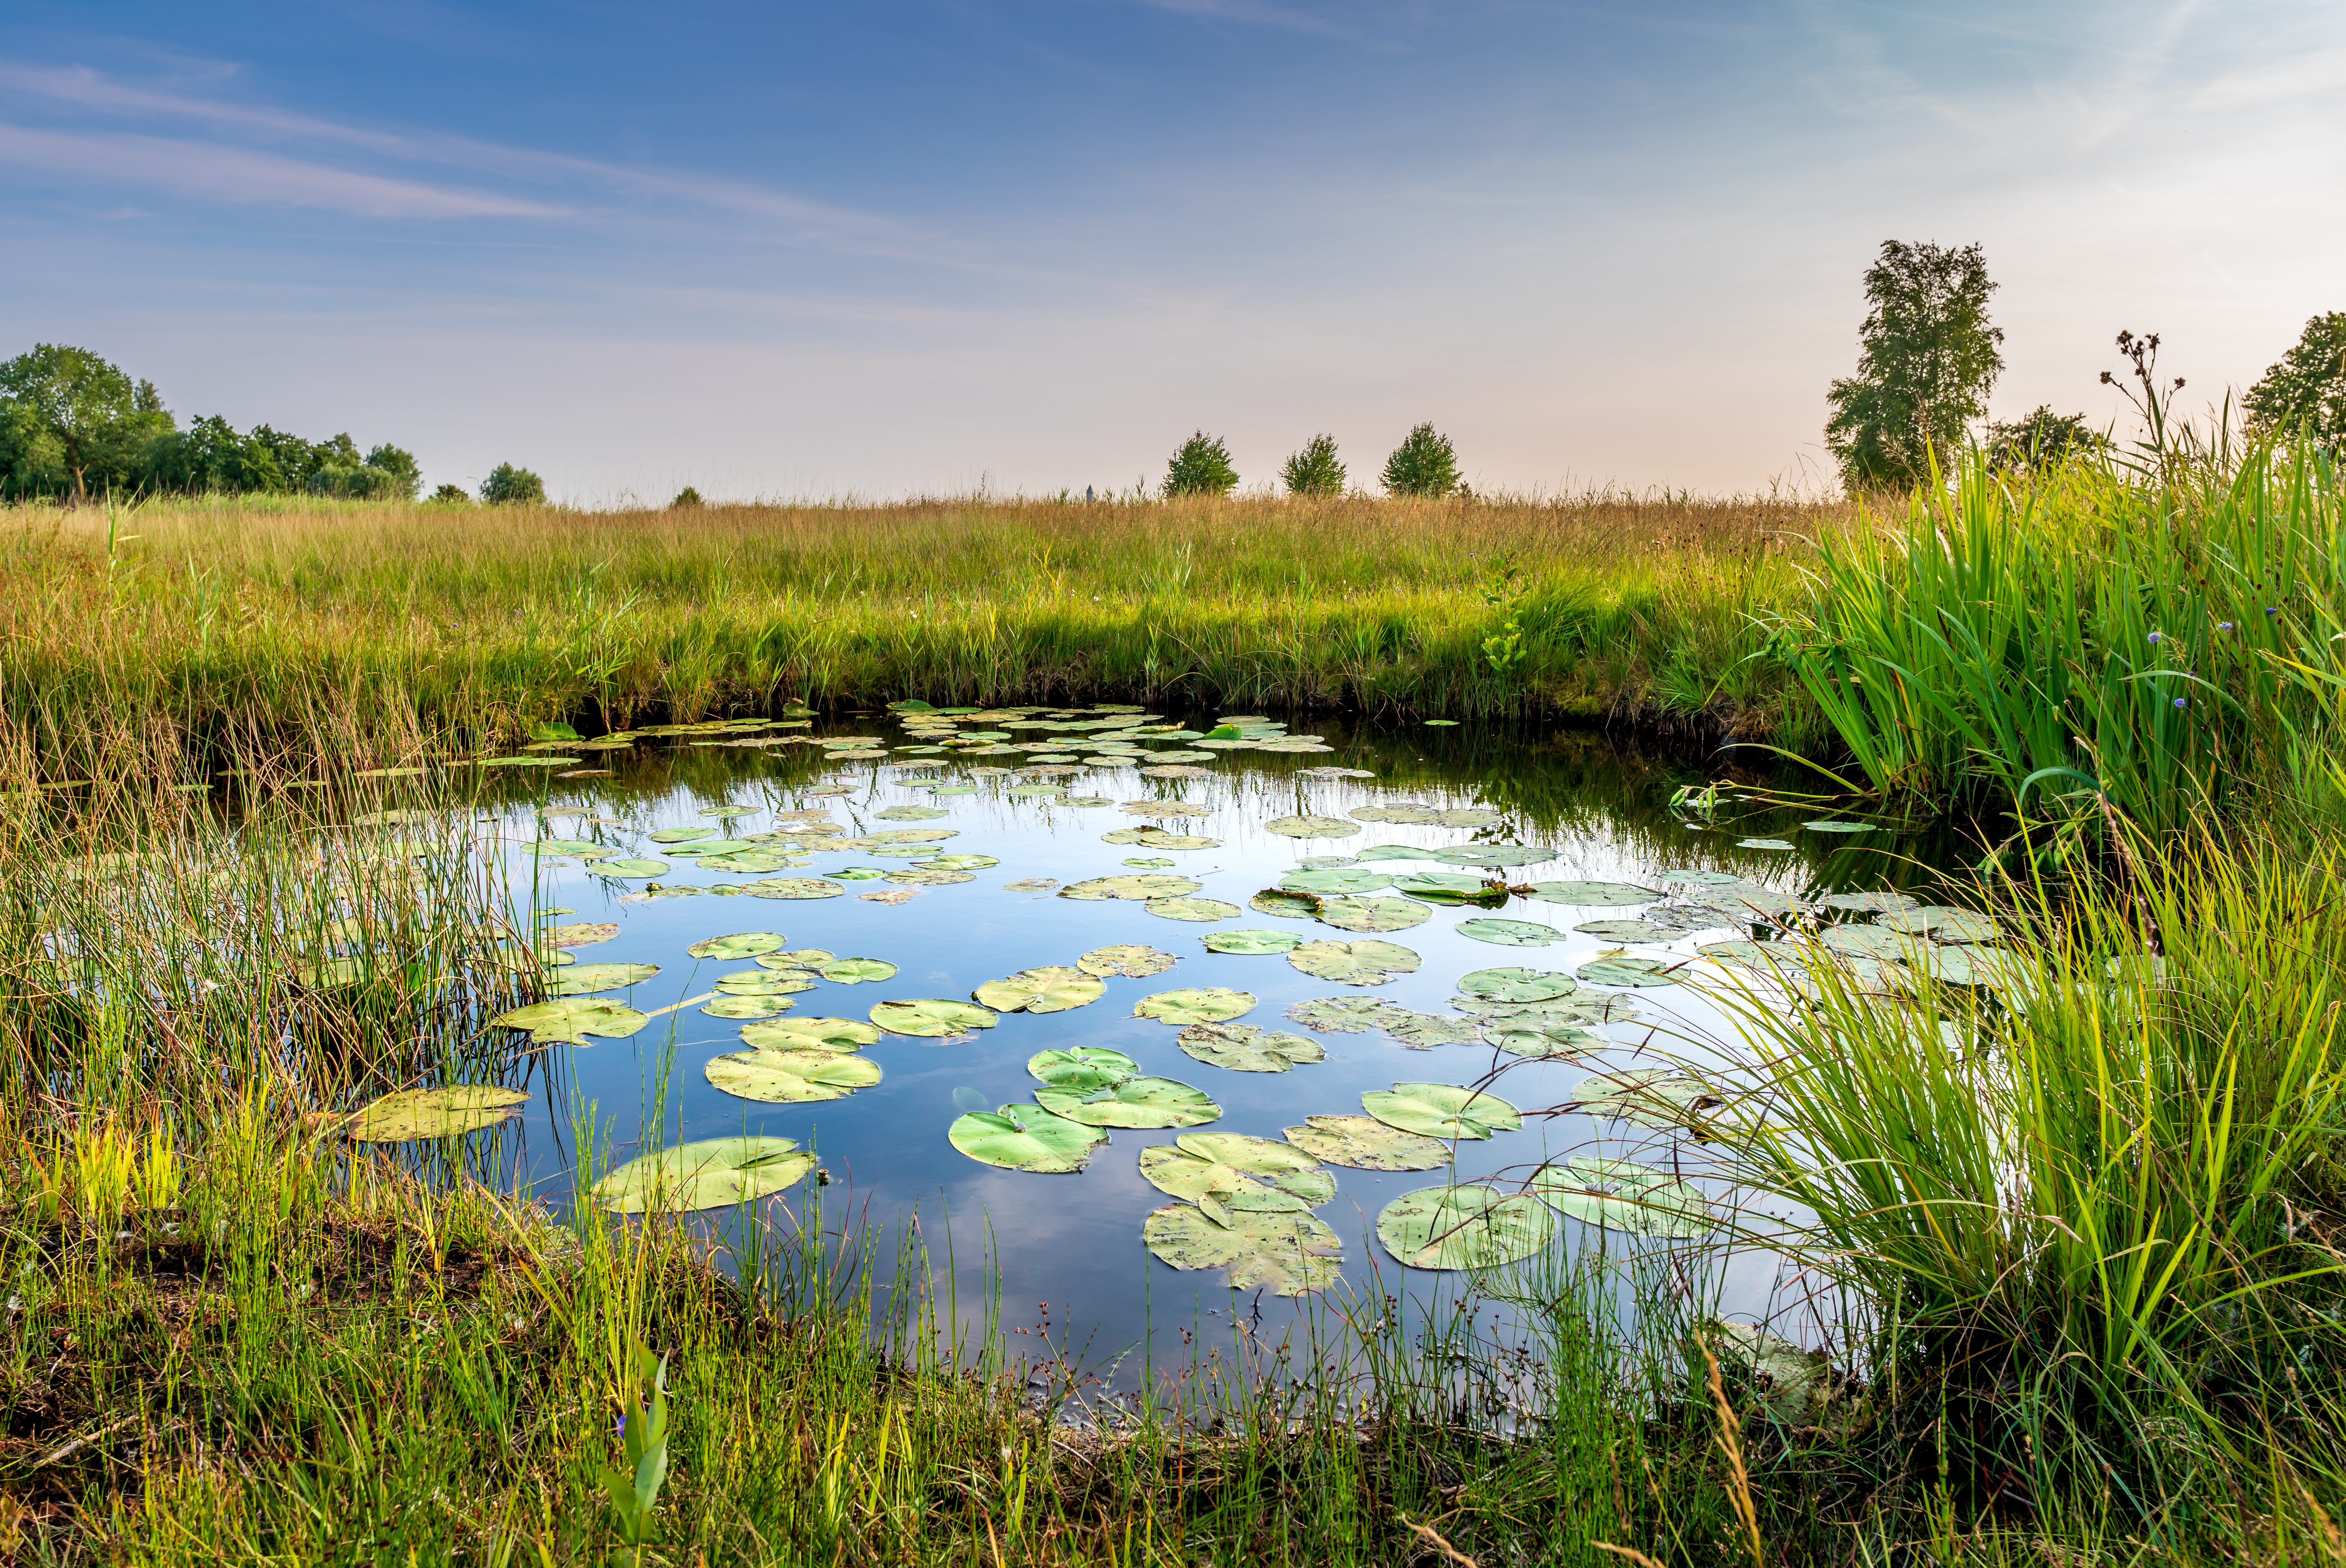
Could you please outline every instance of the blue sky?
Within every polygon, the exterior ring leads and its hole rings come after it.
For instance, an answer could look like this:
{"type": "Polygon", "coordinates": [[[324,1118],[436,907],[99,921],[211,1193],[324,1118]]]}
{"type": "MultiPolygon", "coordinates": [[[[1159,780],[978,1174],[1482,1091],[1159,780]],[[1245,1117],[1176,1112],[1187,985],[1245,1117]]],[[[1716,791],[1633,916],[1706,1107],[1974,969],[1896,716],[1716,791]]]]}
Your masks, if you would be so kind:
{"type": "Polygon", "coordinates": [[[522,462],[566,498],[902,494],[1131,485],[1195,427],[1224,434],[1250,484],[1322,429],[1365,480],[1412,423],[1433,420],[1484,489],[1820,487],[1825,384],[1852,363],[1864,267],[1883,238],[1985,243],[2010,362],[1994,409],[2117,410],[2096,379],[2117,328],[2160,331],[2192,397],[2251,381],[2315,312],[2346,305],[2346,6],[2322,3],[1878,5],[1827,0],[1600,6],[1510,0],[955,0],[849,5],[435,4],[435,0],[311,0],[297,5],[14,0],[0,18],[0,352],[45,340],[84,343],[158,381],[174,410],[411,446],[435,484],[522,462]]]}

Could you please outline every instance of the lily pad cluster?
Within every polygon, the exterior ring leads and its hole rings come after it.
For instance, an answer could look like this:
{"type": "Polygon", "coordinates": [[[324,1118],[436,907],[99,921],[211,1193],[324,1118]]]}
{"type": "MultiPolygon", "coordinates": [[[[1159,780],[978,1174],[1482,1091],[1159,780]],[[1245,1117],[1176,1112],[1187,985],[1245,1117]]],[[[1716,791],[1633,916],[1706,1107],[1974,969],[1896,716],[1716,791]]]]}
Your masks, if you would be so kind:
{"type": "Polygon", "coordinates": [[[1293,1297],[1325,1288],[1340,1277],[1341,1239],[1310,1211],[1335,1196],[1336,1181],[1311,1156],[1292,1145],[1243,1135],[1192,1134],[1141,1151],[1140,1169],[1145,1180],[1178,1200],[1153,1211],[1143,1223],[1143,1240],[1153,1257],[1177,1269],[1221,1268],[1232,1288],[1293,1297]]]}

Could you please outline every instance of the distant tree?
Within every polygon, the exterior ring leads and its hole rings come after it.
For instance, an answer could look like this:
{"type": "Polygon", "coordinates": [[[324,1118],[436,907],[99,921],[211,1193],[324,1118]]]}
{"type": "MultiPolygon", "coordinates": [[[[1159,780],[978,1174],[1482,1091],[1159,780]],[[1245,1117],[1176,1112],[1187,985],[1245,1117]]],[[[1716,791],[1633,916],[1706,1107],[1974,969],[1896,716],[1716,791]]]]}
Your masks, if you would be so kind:
{"type": "Polygon", "coordinates": [[[1462,489],[1451,439],[1437,433],[1430,423],[1414,426],[1398,447],[1388,457],[1381,476],[1386,491],[1396,496],[1442,498],[1462,489]]]}
{"type": "Polygon", "coordinates": [[[75,347],[45,343],[0,365],[0,467],[5,467],[13,494],[68,492],[80,496],[94,489],[127,488],[135,484],[148,445],[174,427],[152,382],[134,380],[98,354],[75,347]]]}
{"type": "Polygon", "coordinates": [[[679,491],[671,503],[671,508],[698,507],[704,504],[702,497],[695,487],[688,485],[679,491]]]}
{"type": "Polygon", "coordinates": [[[312,470],[304,487],[308,494],[355,500],[388,500],[398,494],[398,481],[390,473],[372,465],[329,463],[312,470]]]}
{"type": "Polygon", "coordinates": [[[1992,467],[2006,470],[2052,467],[2076,455],[2091,455],[2107,445],[2103,436],[2090,427],[2084,414],[2058,415],[2047,404],[2042,406],[2015,423],[1991,423],[1987,429],[1987,457],[1992,467]]]}
{"type": "Polygon", "coordinates": [[[255,436],[240,435],[225,419],[217,415],[198,417],[184,430],[158,437],[148,448],[142,480],[149,488],[194,494],[280,492],[289,487],[273,446],[255,436]]]}
{"type": "Polygon", "coordinates": [[[381,471],[391,477],[393,494],[399,499],[413,501],[421,491],[420,468],[413,454],[394,445],[385,443],[375,446],[367,453],[363,466],[381,471]]]}
{"type": "Polygon", "coordinates": [[[536,473],[502,462],[481,484],[480,493],[483,502],[492,504],[543,504],[547,500],[543,482],[536,473]]]}
{"type": "Polygon", "coordinates": [[[2255,428],[2286,433],[2304,429],[2317,440],[2334,446],[2346,445],[2346,311],[2334,311],[2310,319],[2298,342],[2245,394],[2244,402],[2255,428]]]}
{"type": "Polygon", "coordinates": [[[1239,483],[1226,444],[1219,437],[1209,437],[1200,430],[1182,443],[1169,461],[1164,493],[1167,496],[1198,494],[1225,495],[1239,483]]]}
{"type": "Polygon", "coordinates": [[[452,484],[443,484],[436,488],[430,499],[433,504],[470,505],[474,503],[472,494],[461,486],[452,484]]]}
{"type": "Polygon", "coordinates": [[[1956,249],[1887,240],[1864,280],[1871,310],[1861,330],[1861,361],[1856,375],[1831,382],[1826,439],[1851,489],[1912,485],[1929,474],[1932,450],[1951,451],[1961,443],[1966,425],[1984,415],[1986,396],[2004,364],[1999,350],[2004,333],[1988,322],[1987,301],[1996,285],[1989,280],[1980,244],[1956,249]]]}
{"type": "Polygon", "coordinates": [[[1314,436],[1303,448],[1291,454],[1281,466],[1281,476],[1290,495],[1341,495],[1346,486],[1347,473],[1332,435],[1322,433],[1314,436]]]}

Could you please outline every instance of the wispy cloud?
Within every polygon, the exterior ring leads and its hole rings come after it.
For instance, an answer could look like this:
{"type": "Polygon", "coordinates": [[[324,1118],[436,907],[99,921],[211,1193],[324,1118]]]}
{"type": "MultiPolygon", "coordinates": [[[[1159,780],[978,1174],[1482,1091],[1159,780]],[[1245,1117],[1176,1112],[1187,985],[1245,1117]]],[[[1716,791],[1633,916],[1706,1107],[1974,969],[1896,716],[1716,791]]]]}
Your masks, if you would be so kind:
{"type": "Polygon", "coordinates": [[[495,193],[362,173],[269,153],[205,142],[138,135],[69,132],[0,124],[0,163],[240,204],[267,204],[320,209],[377,219],[452,219],[479,217],[558,217],[563,208],[495,193]]]}
{"type": "Polygon", "coordinates": [[[1262,0],[1136,0],[1138,4],[1156,9],[1221,20],[1234,21],[1339,40],[1376,48],[1392,47],[1354,28],[1300,8],[1266,3],[1262,0]]]}

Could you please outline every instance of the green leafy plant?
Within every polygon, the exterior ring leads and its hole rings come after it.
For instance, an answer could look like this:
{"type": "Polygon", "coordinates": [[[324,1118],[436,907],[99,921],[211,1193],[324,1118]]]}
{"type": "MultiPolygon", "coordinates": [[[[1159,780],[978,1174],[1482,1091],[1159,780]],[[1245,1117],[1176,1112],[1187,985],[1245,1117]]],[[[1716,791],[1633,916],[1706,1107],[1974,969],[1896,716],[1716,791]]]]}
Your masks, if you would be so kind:
{"type": "Polygon", "coordinates": [[[1453,444],[1448,437],[1437,433],[1430,423],[1415,426],[1388,457],[1381,477],[1387,491],[1397,497],[1443,498],[1462,490],[1453,444]]]}
{"type": "Polygon", "coordinates": [[[1281,467],[1281,476],[1290,494],[1331,496],[1343,494],[1348,478],[1332,434],[1318,433],[1300,450],[1290,455],[1281,467]]]}
{"type": "Polygon", "coordinates": [[[2108,442],[2088,425],[2084,413],[2059,415],[2049,405],[2042,405],[2017,422],[1991,423],[1987,429],[1986,456],[1990,466],[1999,471],[2051,469],[2076,456],[2091,456],[2106,449],[2108,442]]]}
{"type": "Polygon", "coordinates": [[[536,473],[507,463],[500,463],[482,484],[480,493],[483,501],[491,504],[545,504],[546,497],[544,483],[536,473]]]}
{"type": "Polygon", "coordinates": [[[1977,243],[1959,249],[1886,240],[1864,280],[1870,309],[1860,332],[1861,358],[1856,375],[1831,383],[1826,439],[1851,491],[1910,486],[1924,481],[1933,472],[1933,453],[1949,453],[1961,446],[1967,423],[1984,416],[1986,395],[2002,368],[2002,330],[1989,323],[1986,302],[1996,286],[1988,278],[1982,248],[1977,243]]]}
{"type": "Polygon", "coordinates": [[[704,504],[703,499],[696,487],[688,484],[679,491],[670,504],[671,508],[699,507],[704,504]]]}
{"type": "Polygon", "coordinates": [[[668,1471],[666,1358],[656,1358],[638,1340],[631,1349],[638,1386],[630,1392],[619,1428],[623,1456],[621,1467],[606,1467],[600,1478],[612,1501],[623,1549],[618,1559],[628,1565],[638,1562],[642,1548],[657,1541],[655,1512],[658,1496],[668,1471]]]}
{"type": "Polygon", "coordinates": [[[1168,497],[1186,495],[1224,495],[1239,483],[1225,442],[1198,431],[1180,445],[1169,461],[1163,493],[1168,497]]]}
{"type": "Polygon", "coordinates": [[[461,486],[452,484],[441,484],[434,491],[430,499],[433,504],[471,505],[474,497],[461,486]]]}
{"type": "Polygon", "coordinates": [[[2300,430],[2335,449],[2346,443],[2346,311],[2333,311],[2310,319],[2298,342],[2246,392],[2242,401],[2255,427],[2287,433],[2300,430]]]}

